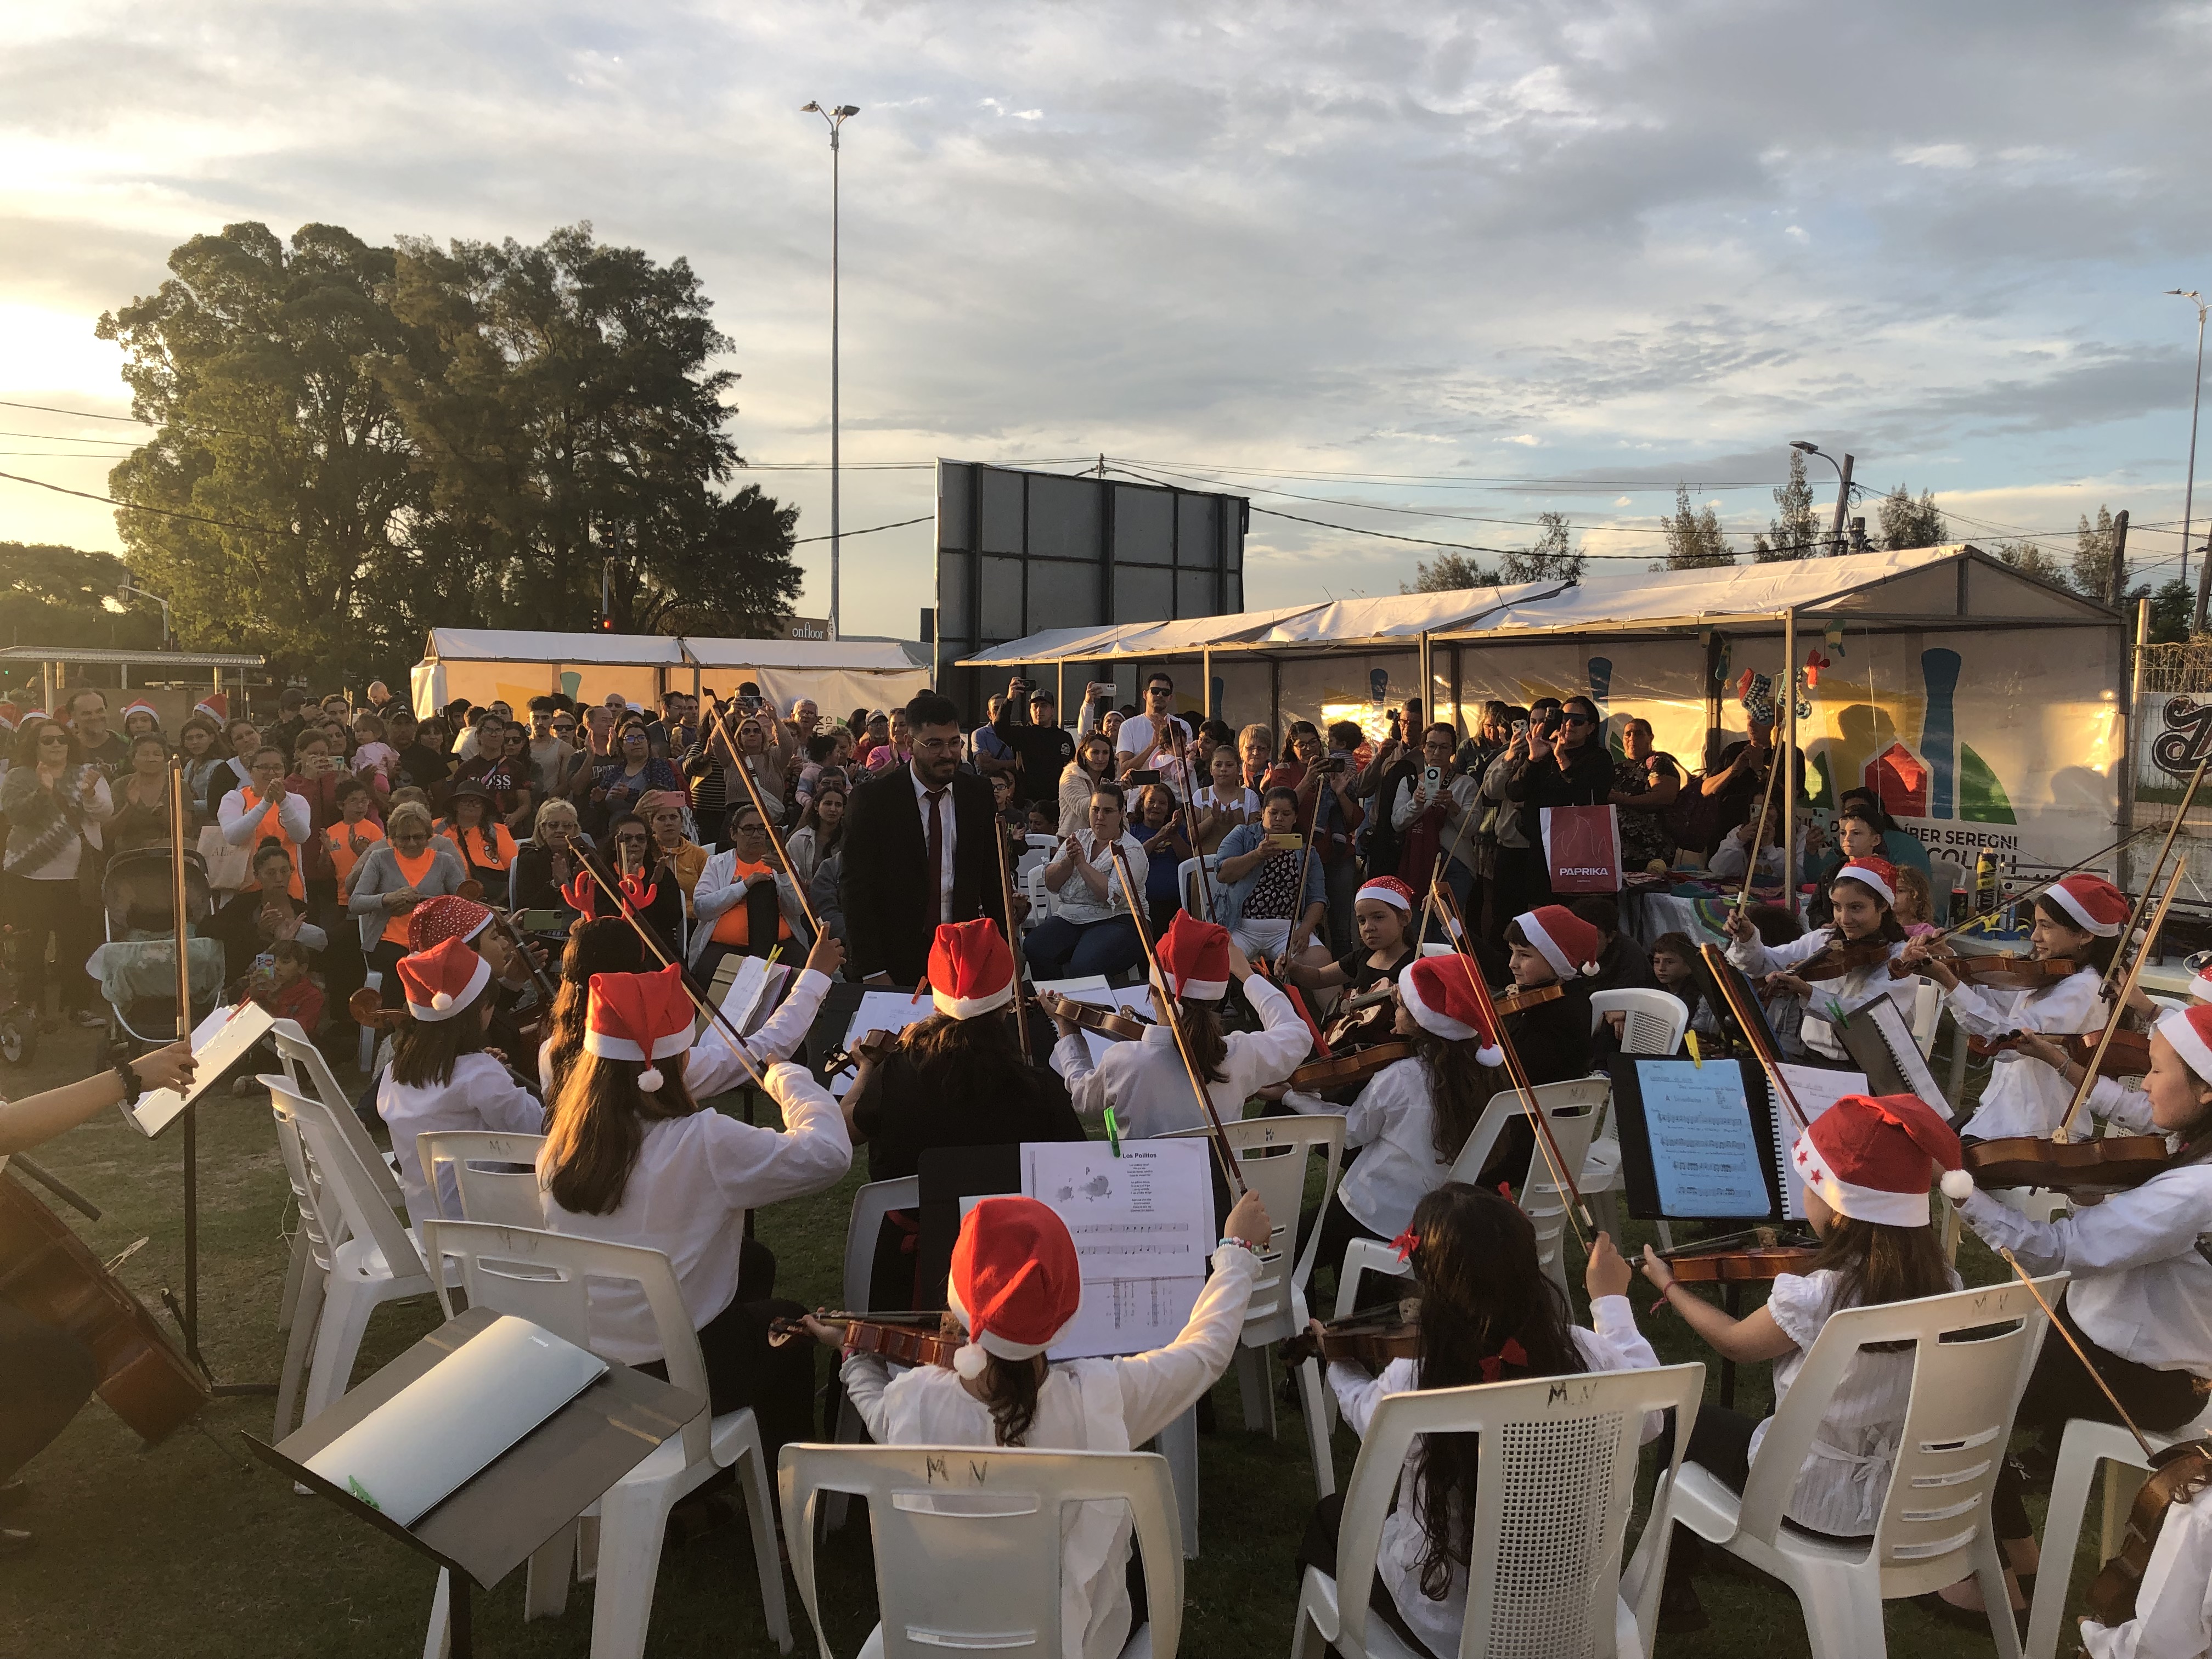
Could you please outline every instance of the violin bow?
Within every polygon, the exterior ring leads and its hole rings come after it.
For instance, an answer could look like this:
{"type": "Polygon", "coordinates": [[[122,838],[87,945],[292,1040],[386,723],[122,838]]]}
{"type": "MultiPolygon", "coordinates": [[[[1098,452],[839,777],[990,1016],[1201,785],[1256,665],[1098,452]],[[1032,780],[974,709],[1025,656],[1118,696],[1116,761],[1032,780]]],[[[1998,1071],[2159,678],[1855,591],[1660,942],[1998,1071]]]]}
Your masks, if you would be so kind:
{"type": "MultiPolygon", "coordinates": [[[[2156,886],[2175,845],[2179,829],[2185,819],[2209,765],[2212,765],[2212,757],[2208,757],[2197,769],[2186,787],[2151,872],[2119,937],[2123,949],[2132,939],[2142,921],[2152,891],[2156,886]]],[[[2108,967],[2103,988],[2108,995],[2113,981],[2114,968],[2108,967]]]]}
{"type": "MultiPolygon", "coordinates": [[[[1180,1022],[1181,996],[1174,995],[1161,1023],[1169,1028],[1209,1132],[1209,1137],[1231,1191],[1241,1198],[1248,1188],[1224,1128],[1194,1061],[1180,1022]]],[[[1166,989],[1167,979],[1160,969],[1146,924],[1140,912],[1139,891],[1132,878],[1118,841],[1109,846],[1109,856],[1121,878],[1124,898],[1137,931],[1152,983],[1166,989]]]]}
{"type": "Polygon", "coordinates": [[[766,1091],[764,1076],[754,1063],[742,1036],[726,1015],[700,994],[687,967],[671,958],[653,929],[647,925],[617,885],[611,884],[589,857],[580,856],[578,860],[603,893],[608,896],[663,968],[677,968],[679,984],[696,1011],[723,1030],[739,1064],[755,1086],[766,1091]]]}
{"type": "MultiPolygon", "coordinates": [[[[1285,952],[1289,951],[1291,939],[1295,933],[1304,912],[1304,881],[1320,825],[1322,803],[1320,791],[1328,788],[1326,779],[1322,777],[1317,787],[1313,812],[1300,852],[1294,885],[1291,925],[1285,941],[1285,952]]],[[[1320,776],[1318,770],[1312,770],[1312,775],[1320,776]]]]}
{"type": "Polygon", "coordinates": [[[1020,1052],[1025,1066],[1034,1064],[1030,1036],[1020,981],[1024,965],[1015,921],[1011,871],[1011,852],[1004,826],[994,817],[994,831],[1000,855],[997,860],[1002,898],[1002,915],[1006,939],[1014,966],[1014,994],[1012,1007],[1020,1052]]]}
{"type": "Polygon", "coordinates": [[[802,885],[799,882],[782,842],[770,817],[756,784],[725,726],[725,704],[717,699],[712,713],[716,732],[722,737],[726,749],[737,759],[736,768],[755,809],[759,814],[782,873],[791,879],[793,889],[811,933],[818,939],[822,931],[802,885]]]}
{"type": "MultiPolygon", "coordinates": [[[[2035,898],[2070,875],[2077,873],[2150,833],[2154,826],[2144,825],[2056,874],[2039,881],[2005,901],[2014,905],[2035,898]]],[[[1930,945],[1948,942],[1982,923],[1996,913],[1993,910],[1977,913],[1963,921],[1929,938],[1930,945]]],[[[2145,884],[2146,892],[2155,884],[2163,870],[2166,852],[2163,848],[2145,884]]],[[[2141,907],[2139,902],[2122,937],[2129,936],[2140,919],[2141,907]]],[[[2177,825],[2182,821],[2179,814],[2174,821],[2177,825]]],[[[2170,829],[2167,847],[2172,845],[2170,829]]],[[[2195,790],[2194,779],[2189,789],[2195,790]]]]}
{"type": "MultiPolygon", "coordinates": [[[[1755,878],[1761,843],[1764,840],[1773,799],[1776,781],[1784,765],[1783,752],[1778,743],[1775,754],[1769,766],[1769,775],[1763,792],[1760,809],[1751,834],[1743,884],[1735,902],[1735,908],[1740,912],[1747,908],[1752,887],[1755,878]]],[[[1785,865],[1784,878],[1785,889],[1790,888],[1790,873],[1785,865]]],[[[1793,685],[1785,689],[1785,695],[1795,696],[1793,685]]]]}
{"type": "Polygon", "coordinates": [[[2154,1448],[2074,1335],[2060,1318],[2009,1248],[2002,1246],[1996,1250],[2045,1314],[2051,1327],[2061,1335],[2136,1442],[2148,1463],[2156,1457],[2154,1448]]]}
{"type": "Polygon", "coordinates": [[[2120,983],[2116,1000],[2107,1011],[2107,1019],[2067,1112],[2051,1135],[2054,1144],[2068,1144],[2072,1124],[2093,1091],[2099,1074],[2099,1068],[2120,1025],[2120,1015],[2136,988],[2141,973],[2187,868],[2185,860],[2176,860],[2142,942],[2136,949],[2120,983]]]}
{"type": "Polygon", "coordinates": [[[1735,973],[1719,947],[1708,942],[1700,945],[1699,951],[1707,971],[1776,1091],[1796,1121],[1800,1135],[1809,1130],[1809,1120],[1780,1068],[1780,1062],[1764,1037],[1764,1018],[1739,1003],[1741,991],[1735,973]]]}
{"type": "Polygon", "coordinates": [[[1547,1167],[1568,1204],[1565,1212],[1580,1246],[1586,1253],[1589,1242],[1583,1230],[1596,1232],[1594,1218],[1565,1165],[1564,1158],[1534,1095],[1531,1084],[1483,975],[1476,969],[1455,897],[1448,889],[1432,885],[1432,890],[1458,960],[1502,1053],[1509,1079],[1534,1132],[1547,1167]]]}
{"type": "Polygon", "coordinates": [[[185,859],[185,830],[184,762],[181,749],[172,762],[168,781],[167,815],[173,850],[172,890],[177,1003],[175,1029],[178,1040],[189,1044],[192,1031],[187,942],[187,877],[185,859]]]}

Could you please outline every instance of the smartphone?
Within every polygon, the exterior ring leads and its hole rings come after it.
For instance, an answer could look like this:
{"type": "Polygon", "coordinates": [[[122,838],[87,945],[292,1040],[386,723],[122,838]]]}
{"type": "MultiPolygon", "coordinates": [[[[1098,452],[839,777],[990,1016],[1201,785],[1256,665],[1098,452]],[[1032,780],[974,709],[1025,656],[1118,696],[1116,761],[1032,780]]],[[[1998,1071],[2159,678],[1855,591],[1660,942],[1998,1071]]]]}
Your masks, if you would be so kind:
{"type": "Polygon", "coordinates": [[[1431,797],[1438,792],[1442,781],[1442,769],[1435,764],[1424,767],[1422,776],[1422,787],[1431,797]]]}
{"type": "Polygon", "coordinates": [[[550,933],[559,931],[558,912],[550,908],[534,908],[526,910],[523,915],[522,929],[525,933],[550,933]]]}
{"type": "Polygon", "coordinates": [[[1297,851],[1304,846],[1304,838],[1294,832],[1279,832],[1268,834],[1266,838],[1267,844],[1280,850],[1297,851]]]}
{"type": "Polygon", "coordinates": [[[273,975],[275,958],[273,953],[264,952],[258,954],[253,959],[251,970],[255,975],[273,975]]]}
{"type": "Polygon", "coordinates": [[[1529,721],[1526,719],[1518,719],[1512,723],[1512,734],[1516,737],[1525,737],[1529,732],[1529,721]]]}
{"type": "Polygon", "coordinates": [[[1156,769],[1140,769],[1124,774],[1121,781],[1127,786],[1137,787],[1159,784],[1162,774],[1156,769]]]}

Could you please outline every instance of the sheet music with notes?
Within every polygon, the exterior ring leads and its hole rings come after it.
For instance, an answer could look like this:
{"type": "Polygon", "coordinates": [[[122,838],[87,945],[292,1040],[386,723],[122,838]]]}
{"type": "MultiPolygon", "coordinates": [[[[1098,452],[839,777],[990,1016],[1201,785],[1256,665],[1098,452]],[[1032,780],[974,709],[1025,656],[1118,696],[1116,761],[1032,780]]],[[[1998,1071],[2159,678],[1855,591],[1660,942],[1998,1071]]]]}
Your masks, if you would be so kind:
{"type": "MultiPolygon", "coordinates": [[[[848,1048],[872,1030],[899,1031],[934,1014],[937,1009],[926,989],[918,997],[912,990],[865,990],[846,1030],[843,1044],[848,1048]]],[[[855,1073],[848,1070],[830,1080],[832,1096],[841,1099],[852,1088],[855,1073]]]]}
{"type": "Polygon", "coordinates": [[[1024,1144],[1022,1191],[1053,1209],[1067,1224],[1076,1248],[1084,1286],[1075,1323],[1048,1357],[1054,1360],[1133,1354],[1164,1346],[1181,1333],[1203,1288],[1216,1238],[1206,1142],[1190,1139],[1124,1142],[1118,1158],[1105,1141],[1024,1144]]]}
{"type": "Polygon", "coordinates": [[[1636,1064],[1656,1185],[1662,1212],[1672,1217],[1753,1217],[1769,1214],[1772,1200],[1741,1071],[1733,1066],[1638,1058],[1636,1064]]]}
{"type": "Polygon", "coordinates": [[[220,1006],[209,1014],[192,1032],[191,1044],[197,1068],[191,1086],[182,1093],[167,1088],[143,1092],[136,1105],[124,1109],[125,1116],[149,1139],[160,1135],[233,1066],[252,1051],[277,1023],[260,1005],[250,1001],[232,1006],[220,1006]]]}
{"type": "MultiPolygon", "coordinates": [[[[1777,1067],[1790,1085],[1808,1122],[1814,1121],[1844,1095],[1869,1093],[1868,1079],[1862,1073],[1787,1064],[1777,1067]]],[[[1790,1158],[1797,1137],[1796,1120],[1778,1097],[1774,1103],[1777,1155],[1787,1218],[1804,1220],[1803,1186],[1795,1175],[1790,1158]]]]}

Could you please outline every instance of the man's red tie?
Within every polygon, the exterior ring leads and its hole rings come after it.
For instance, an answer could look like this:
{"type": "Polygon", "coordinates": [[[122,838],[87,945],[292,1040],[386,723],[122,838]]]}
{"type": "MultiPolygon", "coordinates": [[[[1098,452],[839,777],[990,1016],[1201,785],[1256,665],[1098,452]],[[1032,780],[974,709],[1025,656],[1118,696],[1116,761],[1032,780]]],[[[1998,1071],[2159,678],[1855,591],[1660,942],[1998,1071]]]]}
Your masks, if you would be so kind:
{"type": "Polygon", "coordinates": [[[928,815],[927,838],[927,855],[930,898],[929,908],[933,923],[944,922],[942,863],[944,850],[944,833],[940,809],[946,790],[925,790],[928,815]]]}

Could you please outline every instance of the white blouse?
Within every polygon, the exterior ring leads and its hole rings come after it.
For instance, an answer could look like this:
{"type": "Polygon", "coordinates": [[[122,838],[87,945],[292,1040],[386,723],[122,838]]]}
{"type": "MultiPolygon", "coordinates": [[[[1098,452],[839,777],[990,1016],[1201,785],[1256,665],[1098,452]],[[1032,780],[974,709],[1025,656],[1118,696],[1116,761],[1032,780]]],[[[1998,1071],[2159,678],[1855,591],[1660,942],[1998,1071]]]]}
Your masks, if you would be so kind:
{"type": "MultiPolygon", "coordinates": [[[[1088,924],[1128,913],[1127,896],[1122,891],[1121,873],[1093,832],[1085,828],[1073,836],[1078,849],[1072,856],[1064,852],[1054,854],[1048,865],[1063,857],[1072,858],[1064,878],[1053,891],[1057,901],[1054,914],[1073,925],[1088,924]],[[1105,874],[1105,895],[1102,902],[1072,860],[1084,858],[1105,874]]],[[[1140,897],[1146,881],[1150,860],[1140,842],[1125,831],[1117,844],[1140,897]]]]}
{"type": "Polygon", "coordinates": [[[1433,1141],[1434,1116],[1425,1067],[1419,1057],[1396,1060],[1370,1079],[1348,1108],[1338,1108],[1315,1096],[1294,1091],[1284,1097],[1284,1104],[1301,1113],[1345,1113],[1346,1146],[1364,1149],[1342,1181],[1337,1194],[1346,1211],[1378,1237],[1392,1238],[1405,1229],[1419,1200],[1447,1179],[1452,1161],[1438,1157],[1433,1141]]]}
{"type": "MultiPolygon", "coordinates": [[[[512,1079],[496,1057],[480,1051],[459,1056],[447,1084],[416,1086],[399,1084],[386,1067],[378,1090],[377,1110],[388,1129],[410,1221],[418,1227],[427,1219],[463,1218],[457,1183],[450,1165],[441,1170],[437,1193],[433,1195],[420,1164],[416,1136],[424,1131],[477,1130],[538,1135],[545,1128],[545,1115],[539,1101],[512,1079]]],[[[476,1018],[472,1010],[457,1018],[476,1018]]]]}
{"type": "MultiPolygon", "coordinates": [[[[1455,1562],[1446,1595],[1432,1601],[1420,1589],[1420,1565],[1426,1543],[1415,1491],[1419,1457],[1410,1455],[1400,1477],[1395,1504],[1383,1522],[1376,1571],[1408,1626],[1435,1654],[1456,1654],[1464,1622],[1468,1579],[1466,1569],[1455,1562]]],[[[1594,1329],[1570,1326],[1570,1333],[1589,1370],[1595,1372],[1656,1368],[1661,1362],[1638,1328],[1626,1297],[1596,1298],[1590,1306],[1594,1329]]],[[[1338,1361],[1328,1365],[1327,1376],[1348,1427],[1363,1439],[1384,1396],[1418,1389],[1418,1360],[1401,1358],[1372,1377],[1358,1366],[1338,1361]]],[[[1662,1419],[1656,1414],[1646,1418],[1641,1437],[1647,1443],[1662,1433],[1662,1419]]]]}
{"type": "MultiPolygon", "coordinates": [[[[1095,1120],[1110,1105],[1123,1138],[1145,1139],[1203,1125],[1203,1116],[1180,1057],[1174,1034],[1165,1025],[1156,1025],[1138,1039],[1113,1042],[1094,1066],[1083,1034],[1059,1038],[1050,1057],[1051,1066],[1065,1079],[1077,1112],[1095,1120]]],[[[1246,994],[1263,1026],[1259,1032],[1229,1032],[1222,1066],[1223,1081],[1207,1083],[1207,1095],[1224,1122],[1241,1118],[1251,1094],[1286,1079],[1311,1048],[1311,1034],[1281,990],[1255,974],[1244,981],[1246,994]]]]}
{"type": "MultiPolygon", "coordinates": [[[[1258,1255],[1234,1244],[1216,1249],[1210,1276],[1183,1331],[1168,1346],[1123,1358],[1077,1360],[1051,1365],[1039,1390],[1035,1419],[1024,1443],[1036,1449],[1126,1452],[1154,1437],[1188,1408],[1224,1373],[1241,1335],[1251,1290],[1262,1268],[1258,1255]]],[[[1124,1504],[1095,1501],[1073,1507],[1062,1521],[1062,1659],[1115,1659],[1130,1634],[1131,1606],[1125,1583],[1132,1527],[1124,1504]]],[[[846,1390],[878,1444],[995,1445],[995,1427],[985,1407],[968,1393],[955,1373],[939,1366],[892,1371],[880,1356],[855,1354],[846,1358],[841,1370],[846,1390]]]]}
{"type": "MultiPolygon", "coordinates": [[[[2103,1006],[2097,994],[2101,977],[2095,969],[2084,967],[2065,980],[2034,989],[2000,990],[1962,981],[1945,994],[1956,1022],[1971,1036],[1994,1039],[2021,1031],[2073,1035],[2104,1026],[2103,1006]]],[[[1997,1054],[1977,1110],[1961,1128],[1961,1133],[1985,1140],[2012,1136],[2049,1136],[2065,1115],[2075,1093],[2060,1072],[2033,1057],[2006,1050],[1997,1054]]]]}
{"type": "MultiPolygon", "coordinates": [[[[1897,1006],[1900,1017],[1909,1021],[1917,989],[1917,975],[1892,978],[1886,963],[1905,948],[1905,940],[1890,942],[1883,961],[1832,979],[1812,982],[1812,995],[1802,1019],[1802,1036],[1807,1049],[1824,1058],[1855,1065],[1829,1017],[1832,1007],[1848,1014],[1885,994],[1897,1006]]],[[[1727,952],[1729,961],[1753,977],[1777,971],[1787,972],[1818,954],[1840,935],[1832,926],[1811,930],[1800,939],[1770,948],[1755,938],[1747,943],[1731,939],[1727,952]]]]}

